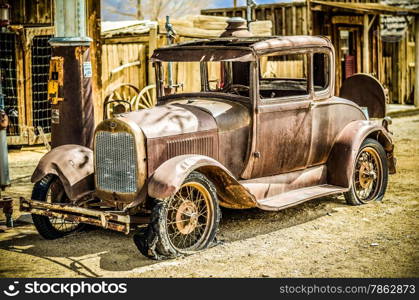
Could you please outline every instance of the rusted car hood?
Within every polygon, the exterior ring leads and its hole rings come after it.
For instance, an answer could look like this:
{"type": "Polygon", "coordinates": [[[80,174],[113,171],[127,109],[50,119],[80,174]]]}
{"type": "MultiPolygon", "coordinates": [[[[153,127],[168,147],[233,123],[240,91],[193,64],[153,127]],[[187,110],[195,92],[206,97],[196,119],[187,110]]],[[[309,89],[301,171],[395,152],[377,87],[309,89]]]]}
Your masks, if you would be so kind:
{"type": "Polygon", "coordinates": [[[221,132],[241,128],[250,125],[250,115],[248,110],[244,105],[230,101],[213,99],[192,99],[188,98],[188,100],[177,100],[170,103],[152,108],[124,114],[119,117],[127,119],[136,123],[142,130],[147,138],[156,138],[209,130],[217,129],[221,132]]]}

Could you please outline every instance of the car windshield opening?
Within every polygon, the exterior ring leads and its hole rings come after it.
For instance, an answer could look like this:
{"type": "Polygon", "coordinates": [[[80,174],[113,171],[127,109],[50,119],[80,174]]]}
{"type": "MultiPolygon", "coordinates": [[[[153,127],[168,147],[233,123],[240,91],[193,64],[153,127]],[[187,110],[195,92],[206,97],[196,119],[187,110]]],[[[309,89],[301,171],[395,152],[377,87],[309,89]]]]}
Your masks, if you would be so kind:
{"type": "Polygon", "coordinates": [[[158,87],[161,92],[161,96],[166,96],[175,94],[207,92],[223,93],[245,97],[249,97],[250,91],[250,62],[228,61],[188,62],[179,61],[175,62],[166,62],[158,62],[158,87]]]}

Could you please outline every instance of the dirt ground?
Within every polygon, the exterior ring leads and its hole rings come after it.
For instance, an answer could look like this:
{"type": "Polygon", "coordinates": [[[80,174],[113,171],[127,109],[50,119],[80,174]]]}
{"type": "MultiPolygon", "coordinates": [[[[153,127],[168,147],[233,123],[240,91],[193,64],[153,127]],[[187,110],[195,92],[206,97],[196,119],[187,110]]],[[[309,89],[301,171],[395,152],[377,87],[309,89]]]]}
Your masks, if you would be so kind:
{"type": "MultiPolygon", "coordinates": [[[[258,210],[236,211],[223,209],[223,217],[218,237],[221,243],[213,248],[188,257],[165,261],[152,261],[143,257],[137,250],[130,236],[114,232],[97,229],[77,233],[59,240],[47,241],[38,236],[32,224],[18,222],[13,230],[4,228],[4,216],[0,215],[0,228],[6,231],[0,232],[0,277],[419,277],[419,214],[419,115],[395,119],[391,128],[395,133],[398,174],[391,176],[387,193],[383,201],[358,207],[346,205],[343,196],[322,198],[279,212],[265,212],[258,210]]],[[[42,148],[25,148],[20,151],[11,151],[10,160],[13,185],[6,193],[16,199],[20,196],[30,197],[31,186],[29,178],[38,160],[45,152],[42,148]]],[[[19,217],[16,204],[15,218],[19,217]]]]}

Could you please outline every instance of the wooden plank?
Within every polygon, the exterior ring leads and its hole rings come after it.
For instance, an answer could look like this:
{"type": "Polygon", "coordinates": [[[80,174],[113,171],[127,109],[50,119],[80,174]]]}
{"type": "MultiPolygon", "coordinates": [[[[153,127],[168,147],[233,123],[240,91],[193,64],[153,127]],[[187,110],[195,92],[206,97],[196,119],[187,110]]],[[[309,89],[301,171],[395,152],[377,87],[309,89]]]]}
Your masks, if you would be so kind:
{"type": "Polygon", "coordinates": [[[415,86],[414,105],[419,108],[419,16],[416,16],[415,21],[415,44],[416,42],[415,49],[415,86]]]}
{"type": "Polygon", "coordinates": [[[88,0],[86,1],[87,19],[88,17],[87,27],[87,34],[93,41],[90,48],[90,56],[92,67],[92,91],[94,106],[94,113],[96,124],[100,121],[103,115],[102,110],[102,105],[103,99],[101,94],[102,86],[102,64],[101,57],[102,53],[101,36],[101,16],[100,1],[88,0]]]}
{"type": "Polygon", "coordinates": [[[14,136],[8,137],[8,145],[21,144],[28,144],[28,138],[25,134],[24,130],[26,127],[26,101],[25,103],[26,91],[25,70],[24,65],[25,53],[23,53],[20,46],[24,43],[23,36],[24,38],[23,31],[18,35],[16,35],[16,44],[15,44],[16,62],[17,96],[18,118],[18,125],[20,130],[19,134],[21,134],[19,138],[14,136]]]}
{"type": "Polygon", "coordinates": [[[369,73],[370,71],[370,67],[369,38],[369,18],[368,14],[364,14],[363,36],[363,46],[362,44],[363,50],[363,72],[365,73],[369,73]]]}
{"type": "MultiPolygon", "coordinates": [[[[108,66],[109,62],[108,61],[108,51],[109,45],[102,45],[102,52],[101,56],[102,68],[101,80],[102,80],[101,98],[104,100],[106,88],[107,88],[108,80],[109,69],[108,66]]],[[[102,107],[101,110],[103,109],[102,107]]]]}
{"type": "Polygon", "coordinates": [[[307,35],[308,33],[307,23],[308,21],[308,11],[307,7],[303,7],[301,8],[302,12],[302,28],[303,32],[302,33],[303,35],[307,35]]]}
{"type": "MultiPolygon", "coordinates": [[[[25,94],[25,104],[26,128],[33,127],[33,109],[32,86],[32,62],[31,43],[33,36],[33,31],[27,31],[25,35],[23,47],[24,56],[24,60],[25,94]]],[[[33,136],[28,134],[28,144],[33,138],[33,136]]]]}
{"type": "Polygon", "coordinates": [[[282,25],[281,23],[282,31],[282,35],[287,35],[287,29],[286,12],[286,7],[282,7],[281,9],[281,13],[282,25]]]}
{"type": "Polygon", "coordinates": [[[154,28],[150,28],[149,44],[148,49],[148,62],[149,60],[148,67],[148,76],[147,81],[148,85],[155,84],[156,84],[156,80],[155,76],[154,69],[150,60],[151,57],[154,51],[158,46],[158,38],[157,27],[152,27],[154,28]]]}
{"type": "Polygon", "coordinates": [[[147,34],[148,35],[130,36],[114,37],[110,38],[106,38],[102,39],[102,43],[105,44],[115,44],[122,43],[120,44],[127,43],[148,43],[149,41],[149,35],[147,34]]]}

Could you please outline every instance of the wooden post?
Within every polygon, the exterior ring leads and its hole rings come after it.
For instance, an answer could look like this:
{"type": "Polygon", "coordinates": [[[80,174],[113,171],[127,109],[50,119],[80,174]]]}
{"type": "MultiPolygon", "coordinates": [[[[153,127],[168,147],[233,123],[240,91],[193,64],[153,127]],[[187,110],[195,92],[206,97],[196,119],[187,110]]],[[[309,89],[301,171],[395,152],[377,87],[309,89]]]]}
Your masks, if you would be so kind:
{"type": "Polygon", "coordinates": [[[419,108],[419,16],[417,15],[416,14],[415,21],[415,29],[416,27],[415,34],[415,73],[414,92],[415,90],[414,105],[419,108]]]}
{"type": "Polygon", "coordinates": [[[364,14],[363,31],[363,73],[368,73],[370,72],[369,67],[370,64],[369,59],[369,16],[368,14],[364,14]]]}
{"type": "Polygon", "coordinates": [[[152,55],[154,51],[157,47],[158,31],[157,26],[150,28],[149,37],[148,57],[149,58],[148,71],[148,77],[147,82],[148,80],[148,85],[155,84],[155,76],[154,69],[150,60],[152,55]]]}
{"type": "Polygon", "coordinates": [[[307,19],[306,23],[307,29],[308,34],[311,35],[313,34],[313,29],[312,16],[311,5],[310,0],[306,0],[306,7],[307,19]]]}
{"type": "Polygon", "coordinates": [[[93,41],[90,49],[91,53],[92,73],[92,91],[93,93],[95,118],[96,124],[100,121],[103,115],[102,110],[103,99],[104,95],[102,95],[102,54],[101,31],[101,14],[100,1],[87,0],[87,34],[93,41]]]}

